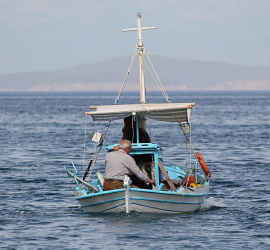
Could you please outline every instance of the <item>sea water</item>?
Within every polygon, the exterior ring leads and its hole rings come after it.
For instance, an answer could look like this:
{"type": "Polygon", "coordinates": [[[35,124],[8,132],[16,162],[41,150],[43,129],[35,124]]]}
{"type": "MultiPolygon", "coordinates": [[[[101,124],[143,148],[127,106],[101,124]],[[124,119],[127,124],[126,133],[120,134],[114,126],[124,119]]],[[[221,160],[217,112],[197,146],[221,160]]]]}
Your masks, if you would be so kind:
{"type": "MultiPolygon", "coordinates": [[[[84,112],[89,110],[89,105],[113,104],[117,94],[112,92],[100,93],[91,92],[79,93],[1,93],[0,98],[0,249],[227,249],[270,249],[270,159],[270,92],[177,92],[169,93],[172,102],[196,102],[191,118],[192,131],[191,140],[194,150],[202,154],[212,174],[210,181],[210,192],[199,212],[184,214],[141,214],[136,212],[111,214],[84,214],[74,198],[75,181],[66,175],[63,165],[72,170],[71,161],[76,165],[81,176],[93,156],[96,144],[90,140],[95,132],[104,132],[106,123],[94,123],[90,117],[85,118],[84,112]]],[[[186,160],[192,155],[189,151],[179,125],[149,120],[147,126],[153,142],[160,144],[164,154],[164,164],[184,167],[186,160]]],[[[123,121],[116,121],[111,124],[91,178],[95,178],[95,169],[104,174],[104,165],[105,147],[111,143],[119,143],[123,121]]],[[[122,95],[119,103],[139,103],[138,92],[128,92],[122,95]]],[[[160,93],[149,92],[147,102],[167,102],[160,93]]]]}

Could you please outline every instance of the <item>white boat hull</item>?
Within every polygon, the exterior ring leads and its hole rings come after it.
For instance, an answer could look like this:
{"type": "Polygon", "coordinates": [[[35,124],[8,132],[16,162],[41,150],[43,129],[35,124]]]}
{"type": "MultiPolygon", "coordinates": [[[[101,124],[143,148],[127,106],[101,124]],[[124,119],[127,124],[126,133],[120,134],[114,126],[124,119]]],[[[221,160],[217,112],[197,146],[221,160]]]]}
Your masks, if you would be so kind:
{"type": "MultiPolygon", "coordinates": [[[[206,195],[208,194],[209,186],[202,188],[197,188],[193,190],[182,188],[180,192],[147,190],[141,189],[130,188],[129,192],[130,198],[130,211],[134,211],[148,213],[183,213],[197,211],[200,207],[204,200],[206,195]]],[[[122,212],[126,211],[125,189],[119,189],[115,190],[97,193],[90,193],[92,194],[81,196],[78,192],[76,198],[80,204],[84,212],[89,213],[103,213],[122,212]]]]}

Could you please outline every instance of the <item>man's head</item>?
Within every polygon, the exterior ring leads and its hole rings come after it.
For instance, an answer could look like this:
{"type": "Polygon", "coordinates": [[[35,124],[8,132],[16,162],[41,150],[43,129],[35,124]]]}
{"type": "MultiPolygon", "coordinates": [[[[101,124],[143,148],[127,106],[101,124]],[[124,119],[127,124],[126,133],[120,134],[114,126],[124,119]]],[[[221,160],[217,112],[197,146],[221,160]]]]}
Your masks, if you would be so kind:
{"type": "Polygon", "coordinates": [[[119,145],[119,149],[125,150],[124,151],[128,154],[130,154],[132,146],[130,141],[128,140],[122,140],[119,145]]]}

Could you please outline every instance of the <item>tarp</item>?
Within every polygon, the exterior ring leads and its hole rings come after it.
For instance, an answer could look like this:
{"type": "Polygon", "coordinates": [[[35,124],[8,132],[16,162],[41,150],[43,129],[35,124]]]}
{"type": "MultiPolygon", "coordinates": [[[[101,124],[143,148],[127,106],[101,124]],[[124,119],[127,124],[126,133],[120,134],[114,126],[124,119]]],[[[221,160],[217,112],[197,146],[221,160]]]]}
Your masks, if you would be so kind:
{"type": "Polygon", "coordinates": [[[85,112],[85,115],[91,115],[94,121],[111,121],[115,120],[122,119],[131,115],[138,115],[141,117],[147,117],[154,120],[172,122],[188,122],[190,113],[190,111],[195,104],[196,103],[166,103],[162,104],[140,104],[118,105],[90,106],[91,112],[85,112]]]}

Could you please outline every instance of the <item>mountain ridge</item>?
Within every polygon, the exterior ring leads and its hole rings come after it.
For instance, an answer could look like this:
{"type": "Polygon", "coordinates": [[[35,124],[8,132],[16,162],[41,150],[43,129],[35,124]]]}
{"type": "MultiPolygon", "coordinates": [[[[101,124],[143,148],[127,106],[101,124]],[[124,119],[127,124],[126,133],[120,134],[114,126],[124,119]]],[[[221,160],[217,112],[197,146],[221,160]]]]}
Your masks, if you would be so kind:
{"type": "MultiPolygon", "coordinates": [[[[220,61],[208,61],[179,59],[155,55],[151,55],[151,59],[165,89],[170,90],[270,90],[270,67],[262,66],[246,66],[220,61]]],[[[122,57],[104,60],[92,63],[79,65],[62,69],[50,71],[25,72],[0,75],[0,91],[81,91],[83,90],[94,91],[106,89],[111,90],[119,89],[121,86],[128,69],[131,61],[131,56],[122,57]]],[[[133,65],[126,84],[128,90],[134,90],[138,89],[138,62],[135,57],[133,65]]],[[[145,77],[148,90],[158,90],[155,82],[147,69],[151,65],[145,55],[145,77]]]]}

